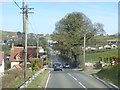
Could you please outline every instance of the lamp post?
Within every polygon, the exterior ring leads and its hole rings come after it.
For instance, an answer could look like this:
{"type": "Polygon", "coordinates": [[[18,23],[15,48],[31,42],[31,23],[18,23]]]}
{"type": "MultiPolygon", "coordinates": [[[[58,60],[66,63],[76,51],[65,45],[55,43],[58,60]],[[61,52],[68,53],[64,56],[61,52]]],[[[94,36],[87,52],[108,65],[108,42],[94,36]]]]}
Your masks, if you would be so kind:
{"type": "Polygon", "coordinates": [[[85,56],[86,44],[86,34],[84,34],[84,43],[83,56],[83,71],[85,67],[85,56]]]}

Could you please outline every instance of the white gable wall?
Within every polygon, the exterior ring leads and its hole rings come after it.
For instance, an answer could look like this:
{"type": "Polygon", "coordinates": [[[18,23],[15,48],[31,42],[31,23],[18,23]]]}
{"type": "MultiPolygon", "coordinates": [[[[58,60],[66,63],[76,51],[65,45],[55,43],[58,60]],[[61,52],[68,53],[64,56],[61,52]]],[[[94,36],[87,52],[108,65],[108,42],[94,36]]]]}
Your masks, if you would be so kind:
{"type": "Polygon", "coordinates": [[[1,66],[0,67],[0,73],[4,73],[4,60],[1,61],[3,61],[1,66]]]}
{"type": "Polygon", "coordinates": [[[11,68],[15,67],[14,66],[19,64],[19,62],[11,62],[11,68]]]}

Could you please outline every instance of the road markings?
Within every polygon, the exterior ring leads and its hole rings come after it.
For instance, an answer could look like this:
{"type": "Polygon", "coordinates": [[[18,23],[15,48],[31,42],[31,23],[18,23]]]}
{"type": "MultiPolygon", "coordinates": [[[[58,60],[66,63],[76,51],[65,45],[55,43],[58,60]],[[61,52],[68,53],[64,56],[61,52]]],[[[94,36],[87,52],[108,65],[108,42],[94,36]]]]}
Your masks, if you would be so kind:
{"type": "Polygon", "coordinates": [[[83,88],[87,90],[87,87],[80,82],[73,76],[69,73],[67,73],[67,74],[79,83],[83,88]]]}
{"type": "Polygon", "coordinates": [[[73,79],[77,81],[78,80],[74,77],[72,77],[73,79]]]}
{"type": "Polygon", "coordinates": [[[81,82],[77,82],[84,88],[87,89],[81,82]]]}
{"type": "Polygon", "coordinates": [[[48,78],[46,82],[45,89],[46,90],[48,83],[49,80],[51,75],[49,70],[48,74],[49,74],[48,78]]]}
{"type": "Polygon", "coordinates": [[[66,73],[73,78],[73,79],[77,81],[77,80],[74,76],[70,75],[72,74],[66,73]]]}
{"type": "Polygon", "coordinates": [[[69,73],[67,73],[68,75],[72,77],[73,76],[69,73]]]}

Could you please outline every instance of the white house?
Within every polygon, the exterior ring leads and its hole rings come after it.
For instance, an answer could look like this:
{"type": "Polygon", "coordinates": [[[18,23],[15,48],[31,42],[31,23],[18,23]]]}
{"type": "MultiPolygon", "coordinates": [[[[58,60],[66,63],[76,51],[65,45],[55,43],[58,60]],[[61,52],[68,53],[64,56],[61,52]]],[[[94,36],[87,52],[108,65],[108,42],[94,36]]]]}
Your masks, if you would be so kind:
{"type": "Polygon", "coordinates": [[[0,75],[3,74],[4,74],[4,52],[0,51],[0,75]]]}
{"type": "Polygon", "coordinates": [[[115,49],[118,47],[116,44],[112,44],[111,46],[114,50],[115,49]]]}
{"type": "Polygon", "coordinates": [[[39,47],[39,57],[42,58],[46,58],[47,56],[47,52],[43,49],[45,48],[39,47]]]}
{"type": "Polygon", "coordinates": [[[101,46],[97,48],[100,50],[105,49],[102,47],[104,46],[101,46]]]}
{"type": "MultiPolygon", "coordinates": [[[[98,50],[94,47],[91,47],[89,46],[85,48],[86,51],[91,50],[93,51],[98,50]]],[[[84,47],[81,48],[84,49],[84,47]]]]}
{"type": "Polygon", "coordinates": [[[39,47],[39,53],[45,53],[45,50],[41,47],[39,47]]]}
{"type": "Polygon", "coordinates": [[[104,48],[107,49],[111,49],[111,46],[109,45],[105,45],[104,48]]]}

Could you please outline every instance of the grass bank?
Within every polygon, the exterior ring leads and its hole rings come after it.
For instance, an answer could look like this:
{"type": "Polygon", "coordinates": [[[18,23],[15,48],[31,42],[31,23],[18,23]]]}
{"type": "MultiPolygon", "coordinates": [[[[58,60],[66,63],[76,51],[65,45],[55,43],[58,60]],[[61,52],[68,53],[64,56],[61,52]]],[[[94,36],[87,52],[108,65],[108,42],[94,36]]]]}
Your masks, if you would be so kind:
{"type": "Polygon", "coordinates": [[[98,77],[106,81],[108,81],[118,86],[120,86],[120,64],[112,66],[109,66],[105,67],[101,69],[102,70],[95,74],[98,76],[98,77]]]}
{"type": "Polygon", "coordinates": [[[29,84],[27,88],[43,88],[45,84],[46,78],[47,80],[47,75],[49,71],[50,70],[45,70],[44,72],[40,74],[29,84]]]}

